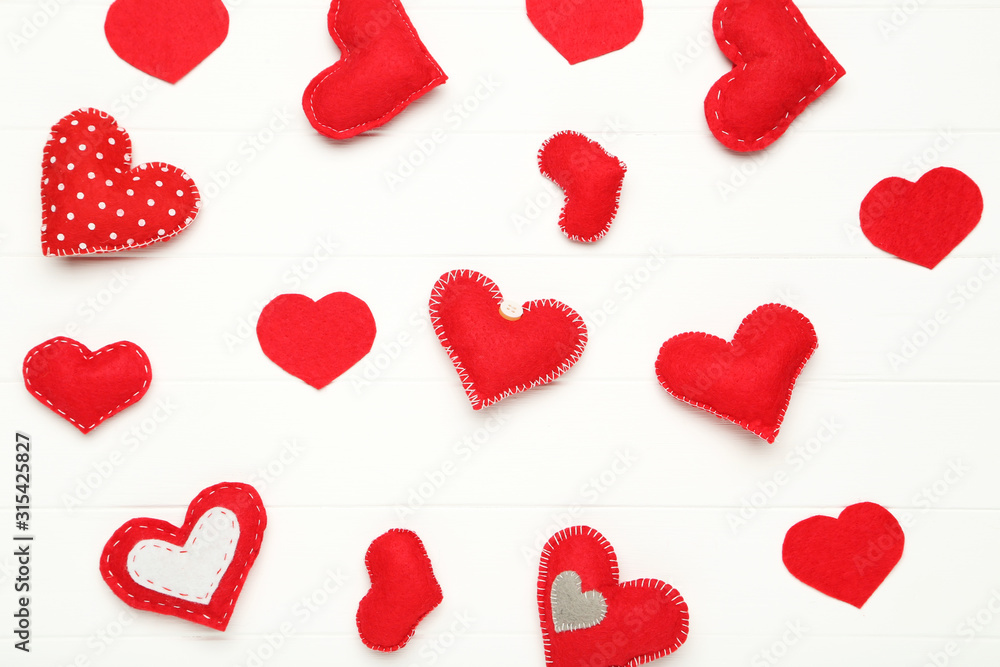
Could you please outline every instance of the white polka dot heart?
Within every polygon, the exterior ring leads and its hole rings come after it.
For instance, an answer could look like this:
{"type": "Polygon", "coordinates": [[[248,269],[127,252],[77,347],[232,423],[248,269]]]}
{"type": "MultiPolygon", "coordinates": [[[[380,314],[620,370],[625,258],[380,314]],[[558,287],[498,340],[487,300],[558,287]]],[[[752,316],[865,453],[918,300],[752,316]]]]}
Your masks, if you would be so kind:
{"type": "Polygon", "coordinates": [[[108,114],[95,109],[81,109],[64,117],[53,127],[44,152],[41,191],[43,220],[41,238],[44,254],[60,256],[110,252],[139,248],[170,238],[182,231],[194,220],[200,207],[199,191],[192,179],[180,169],[169,164],[154,162],[131,167],[131,141],[126,131],[108,114]]]}

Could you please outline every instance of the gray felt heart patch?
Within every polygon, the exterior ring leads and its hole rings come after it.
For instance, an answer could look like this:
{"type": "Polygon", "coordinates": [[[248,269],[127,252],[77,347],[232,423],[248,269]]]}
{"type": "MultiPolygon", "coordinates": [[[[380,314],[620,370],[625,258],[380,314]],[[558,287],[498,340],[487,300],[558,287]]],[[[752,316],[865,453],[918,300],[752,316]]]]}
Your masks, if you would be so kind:
{"type": "Polygon", "coordinates": [[[553,581],[550,594],[551,609],[555,633],[595,627],[604,619],[607,613],[607,605],[604,596],[596,590],[583,592],[581,578],[575,571],[567,570],[560,573],[553,581]]]}

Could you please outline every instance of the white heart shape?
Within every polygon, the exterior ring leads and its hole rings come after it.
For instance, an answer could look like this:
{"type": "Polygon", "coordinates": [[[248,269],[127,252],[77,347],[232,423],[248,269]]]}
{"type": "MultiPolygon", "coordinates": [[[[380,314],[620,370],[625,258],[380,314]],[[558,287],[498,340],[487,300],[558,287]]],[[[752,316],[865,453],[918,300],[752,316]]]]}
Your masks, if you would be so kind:
{"type": "Polygon", "coordinates": [[[136,583],[148,589],[173,597],[207,605],[232,561],[240,535],[239,523],[234,513],[224,508],[218,507],[209,510],[199,519],[183,547],[159,540],[151,539],[137,542],[130,551],[127,561],[129,574],[136,583]]]}
{"type": "Polygon", "coordinates": [[[604,619],[607,613],[607,605],[604,596],[597,590],[582,592],[582,580],[578,573],[566,569],[553,580],[550,595],[550,603],[555,633],[584,629],[596,626],[604,619]]]}

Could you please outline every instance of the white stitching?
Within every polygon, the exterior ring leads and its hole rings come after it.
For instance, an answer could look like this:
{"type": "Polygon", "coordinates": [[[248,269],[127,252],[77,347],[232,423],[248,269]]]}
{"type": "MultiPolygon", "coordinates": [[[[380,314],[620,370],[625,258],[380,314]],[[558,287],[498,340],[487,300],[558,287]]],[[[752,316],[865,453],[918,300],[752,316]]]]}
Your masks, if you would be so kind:
{"type": "Polygon", "coordinates": [[[564,199],[558,223],[561,230],[569,240],[586,243],[596,242],[602,238],[609,232],[617,214],[619,208],[621,191],[624,183],[624,177],[627,172],[627,166],[623,161],[610,153],[599,143],[576,131],[561,131],[544,141],[537,154],[537,160],[540,171],[544,176],[564,190],[564,199]],[[622,178],[619,182],[614,199],[614,206],[609,217],[601,231],[589,238],[583,238],[577,235],[568,233],[565,226],[566,207],[569,201],[568,193],[552,174],[547,171],[543,163],[543,155],[550,142],[563,135],[579,136],[586,140],[589,144],[593,144],[608,157],[617,161],[623,172],[622,178]]]}
{"type": "Polygon", "coordinates": [[[141,399],[149,386],[151,374],[149,359],[141,348],[133,343],[123,341],[106,346],[94,352],[72,339],[61,337],[55,337],[30,350],[23,363],[22,373],[26,387],[37,399],[43,402],[51,409],[59,414],[72,423],[84,433],[91,431],[104,421],[141,399]],[[88,361],[119,347],[135,352],[144,365],[145,376],[142,387],[123,402],[107,411],[104,415],[98,417],[94,424],[87,426],[80,423],[57,407],[37,389],[32,385],[30,375],[30,365],[33,358],[50,347],[59,344],[68,344],[79,350],[88,361]]]}
{"type": "MultiPolygon", "coordinates": [[[[128,525],[110,548],[106,546],[103,561],[104,568],[102,574],[109,586],[113,583],[117,590],[111,589],[124,601],[123,595],[142,603],[171,608],[195,616],[201,616],[207,623],[197,618],[191,619],[195,622],[221,630],[227,625],[227,621],[244,584],[246,576],[256,558],[256,547],[262,540],[262,524],[266,515],[256,491],[251,485],[223,483],[214,487],[206,494],[207,489],[198,494],[188,507],[188,515],[196,503],[208,501],[215,494],[230,490],[247,495],[257,509],[257,521],[250,549],[239,566],[241,570],[240,575],[234,586],[232,594],[221,616],[213,618],[210,614],[176,604],[169,604],[146,597],[136,597],[128,592],[110,566],[112,552],[132,530],[153,530],[177,539],[176,533],[182,530],[187,521],[179,528],[170,525],[174,534],[158,526],[141,525],[128,525]]],[[[231,567],[237,564],[235,557],[231,567]]]]}
{"type": "Polygon", "coordinates": [[[544,611],[546,604],[545,584],[548,580],[548,563],[550,554],[559,543],[572,536],[585,535],[594,539],[607,552],[614,585],[621,587],[644,587],[664,591],[670,602],[674,603],[678,611],[681,635],[672,647],[650,654],[635,657],[622,667],[634,667],[670,654],[682,645],[688,636],[689,628],[689,614],[687,605],[680,594],[675,588],[660,580],[644,578],[619,584],[619,570],[617,558],[612,546],[604,536],[594,529],[587,526],[573,526],[560,531],[550,538],[543,548],[540,560],[537,594],[538,607],[547,666],[553,664],[551,652],[551,638],[546,630],[546,622],[544,611]]]}
{"type": "Polygon", "coordinates": [[[479,410],[512,395],[539,385],[546,384],[553,381],[572,367],[582,354],[588,340],[586,325],[580,315],[570,307],[556,300],[537,300],[523,303],[524,314],[528,314],[534,307],[556,308],[571,316],[579,335],[576,345],[570,355],[554,369],[530,382],[506,390],[492,397],[480,398],[472,380],[464,368],[463,364],[443,329],[438,312],[438,306],[444,289],[456,278],[468,278],[480,283],[490,291],[498,306],[502,301],[502,295],[495,283],[484,275],[472,270],[461,269],[452,271],[440,277],[432,290],[429,306],[430,317],[435,332],[457,371],[463,386],[474,409],[479,410]]]}
{"type": "Polygon", "coordinates": [[[335,0],[334,16],[332,21],[333,31],[332,37],[342,52],[340,59],[330,67],[326,75],[314,85],[310,83],[312,91],[308,99],[308,106],[307,115],[322,127],[336,133],[342,134],[363,126],[368,125],[369,129],[379,126],[396,115],[413,101],[432,88],[447,81],[447,76],[431,55],[416,33],[411,22],[399,3],[395,0],[391,0],[391,4],[428,62],[437,70],[438,76],[431,80],[423,87],[409,96],[377,119],[367,120],[348,128],[339,129],[328,125],[318,118],[315,112],[315,99],[318,89],[332,76],[345,66],[352,52],[337,30],[337,19],[342,0],[335,0]]]}
{"type": "Polygon", "coordinates": [[[173,165],[160,162],[151,162],[142,164],[134,168],[130,167],[132,154],[131,141],[128,134],[110,114],[94,108],[77,110],[65,116],[53,126],[43,152],[43,170],[41,190],[42,196],[42,221],[43,225],[42,240],[43,253],[47,256],[71,256],[136,249],[169,239],[186,229],[197,216],[201,205],[200,193],[193,179],[184,171],[173,165]],[[184,222],[178,224],[176,228],[164,234],[140,243],[127,244],[123,237],[123,244],[117,245],[102,244],[98,246],[88,247],[84,252],[76,248],[70,251],[61,249],[53,250],[48,247],[47,232],[50,209],[47,188],[49,177],[47,173],[52,149],[64,122],[95,115],[102,120],[109,121],[114,129],[121,133],[126,146],[125,165],[131,172],[153,168],[158,168],[164,172],[179,175],[185,182],[185,186],[195,198],[184,218],[184,222]]]}
{"type": "MultiPolygon", "coordinates": [[[[383,652],[394,652],[407,644],[414,634],[421,621],[435,609],[440,603],[436,604],[415,622],[408,635],[396,645],[392,647],[383,647],[370,643],[362,631],[360,620],[361,605],[371,591],[371,587],[362,599],[355,617],[356,625],[361,639],[366,647],[383,652]]],[[[373,543],[386,534],[395,532],[411,534],[416,541],[421,554],[426,560],[436,587],[439,598],[443,598],[443,593],[439,583],[433,573],[433,567],[422,541],[416,533],[408,529],[394,528],[375,539],[373,543]]],[[[370,582],[374,587],[374,582],[371,565],[369,559],[371,548],[371,544],[366,552],[365,563],[370,582]]]]}
{"type": "Polygon", "coordinates": [[[662,387],[675,398],[739,426],[765,440],[771,442],[776,439],[784,418],[796,382],[802,370],[818,346],[818,339],[812,324],[803,314],[796,310],[782,304],[771,303],[763,305],[757,308],[744,318],[734,335],[733,340],[727,341],[718,337],[702,332],[687,332],[673,336],[661,346],[661,351],[657,358],[656,365],[660,363],[663,347],[671,340],[684,336],[701,336],[718,340],[731,347],[742,329],[752,317],[765,308],[781,308],[797,315],[806,323],[811,334],[812,344],[794,374],[774,429],[770,439],[763,434],[763,429],[755,429],[747,422],[719,412],[711,406],[689,398],[670,387],[661,379],[657,378],[662,387]]]}
{"type": "MultiPolygon", "coordinates": [[[[809,94],[800,99],[796,106],[796,117],[800,114],[806,106],[816,99],[838,79],[846,73],[843,67],[830,55],[829,59],[825,53],[819,51],[822,58],[832,66],[832,74],[826,82],[822,82],[809,94]]],[[[742,62],[742,68],[734,63],[733,72],[739,68],[741,72],[747,69],[748,64],[743,58],[742,51],[725,37],[724,19],[731,5],[726,5],[722,9],[719,21],[719,33],[722,37],[722,41],[734,51],[742,62]]],[[[813,48],[820,50],[819,45],[820,41],[814,33],[810,35],[811,29],[804,20],[800,23],[789,7],[792,3],[784,3],[784,8],[796,24],[802,29],[805,36],[813,48]]],[[[772,128],[756,139],[750,141],[734,138],[736,142],[743,144],[754,145],[760,142],[776,131],[790,115],[791,111],[786,111],[785,116],[772,128]]],[[[715,82],[718,87],[716,100],[716,104],[720,103],[722,93],[736,79],[735,74],[723,83],[715,82]]],[[[713,111],[717,121],[722,122],[717,106],[713,111]]],[[[711,128],[727,136],[731,135],[720,128],[711,128]]],[[[829,52],[824,45],[824,51],[829,52]]],[[[784,133],[784,128],[779,134],[784,133]]]]}

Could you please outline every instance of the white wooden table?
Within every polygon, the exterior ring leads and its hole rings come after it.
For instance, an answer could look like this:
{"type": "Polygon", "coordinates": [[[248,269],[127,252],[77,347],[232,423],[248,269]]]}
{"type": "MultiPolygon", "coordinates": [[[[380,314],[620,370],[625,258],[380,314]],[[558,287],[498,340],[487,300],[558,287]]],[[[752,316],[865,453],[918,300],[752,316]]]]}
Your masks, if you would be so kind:
{"type": "MultiPolygon", "coordinates": [[[[765,665],[996,665],[1000,649],[1000,548],[1000,456],[995,421],[1000,394],[998,173],[1000,110],[997,0],[801,1],[800,9],[848,73],[766,153],[745,158],[727,152],[710,136],[701,110],[705,92],[729,68],[710,36],[711,1],[649,0],[640,38],[622,51],[570,68],[530,25],[521,0],[410,0],[405,4],[425,43],[451,78],[374,135],[335,145],[310,129],[299,103],[309,79],[337,59],[322,0],[230,1],[231,27],[227,43],[175,87],[153,80],[116,58],[102,34],[108,0],[5,0],[0,6],[0,310],[0,435],[12,460],[15,429],[34,437],[33,653],[23,656],[5,630],[0,664],[47,667],[400,665],[543,666],[535,599],[538,550],[562,526],[585,522],[603,532],[619,552],[623,578],[657,577],[677,586],[691,606],[691,639],[662,665],[765,665]],[[135,162],[170,161],[192,174],[206,198],[203,212],[185,234],[142,253],[69,261],[41,256],[38,165],[51,124],[84,105],[110,111],[132,135],[135,162]],[[136,515],[178,522],[197,491],[219,481],[251,481],[265,498],[270,519],[263,549],[226,633],[127,608],[108,590],[97,572],[100,549],[117,526],[136,515]],[[554,297],[580,310],[590,327],[590,344],[578,365],[556,382],[474,414],[426,316],[427,298],[436,277],[455,267],[484,271],[513,300],[554,297]],[[748,311],[771,300],[792,305],[813,320],[821,345],[800,379],[780,436],[772,445],[667,396],[652,375],[658,346],[673,333],[701,329],[728,338],[748,311]],[[933,272],[886,256],[860,236],[857,206],[877,180],[894,175],[912,178],[939,164],[960,168],[979,182],[987,204],[983,223],[933,272]],[[867,499],[888,506],[907,528],[904,558],[862,611],[822,595],[789,576],[779,556],[784,533],[796,521],[867,499]],[[25,352],[48,337],[69,333],[90,347],[131,339],[149,353],[156,377],[146,399],[84,437],[25,392],[19,370],[25,352]],[[362,364],[319,393],[283,372],[261,354],[252,329],[260,307],[279,292],[300,292],[314,297],[346,290],[368,301],[380,328],[374,350],[362,364]],[[395,525],[415,529],[427,545],[446,598],[404,650],[391,656],[373,654],[358,639],[353,616],[368,583],[362,557],[371,539],[395,525]],[[619,216],[609,236],[592,247],[567,242],[555,226],[562,194],[538,173],[534,155],[544,139],[563,128],[587,132],[629,165],[619,216]],[[440,127],[446,140],[426,150],[427,138],[440,127]]],[[[14,612],[12,549],[0,550],[0,614],[14,612]]],[[[13,488],[0,501],[11,521],[13,488]]]]}

